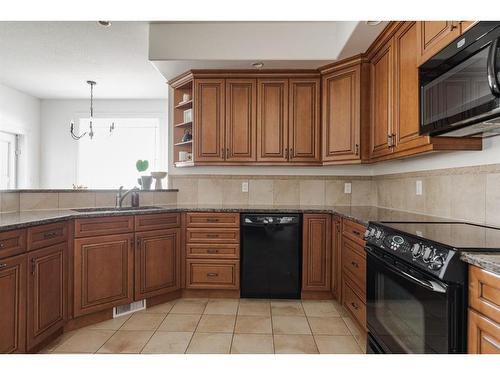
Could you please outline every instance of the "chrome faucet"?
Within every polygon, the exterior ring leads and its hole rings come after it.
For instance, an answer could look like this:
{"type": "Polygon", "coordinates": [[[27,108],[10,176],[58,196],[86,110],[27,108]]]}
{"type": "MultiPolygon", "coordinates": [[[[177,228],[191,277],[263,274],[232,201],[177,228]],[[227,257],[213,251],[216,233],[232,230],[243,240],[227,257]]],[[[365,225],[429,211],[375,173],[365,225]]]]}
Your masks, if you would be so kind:
{"type": "Polygon", "coordinates": [[[139,188],[134,186],[132,189],[128,190],[123,193],[123,186],[120,186],[120,187],[117,194],[116,193],[115,202],[115,208],[122,208],[123,201],[127,195],[135,191],[139,191],[140,190],[139,188]]]}

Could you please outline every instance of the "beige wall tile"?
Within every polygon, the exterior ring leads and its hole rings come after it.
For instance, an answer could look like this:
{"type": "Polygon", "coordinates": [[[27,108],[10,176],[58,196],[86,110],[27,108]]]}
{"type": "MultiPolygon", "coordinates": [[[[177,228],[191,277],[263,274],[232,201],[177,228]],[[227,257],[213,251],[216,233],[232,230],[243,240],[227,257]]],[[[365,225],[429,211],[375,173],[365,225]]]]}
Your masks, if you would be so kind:
{"type": "Polygon", "coordinates": [[[51,209],[58,209],[58,193],[20,193],[20,210],[23,211],[28,210],[51,209]]]}
{"type": "Polygon", "coordinates": [[[245,179],[222,179],[223,194],[222,203],[225,205],[247,205],[249,200],[249,192],[242,192],[242,182],[249,182],[245,179]]]}
{"type": "Polygon", "coordinates": [[[198,204],[212,204],[221,205],[223,201],[223,180],[219,179],[200,178],[198,181],[198,187],[197,200],[198,204]]]}
{"type": "Polygon", "coordinates": [[[351,203],[353,205],[375,205],[377,197],[376,183],[371,180],[352,180],[351,203]]]}
{"type": "Polygon", "coordinates": [[[448,193],[451,197],[451,218],[461,219],[478,223],[484,223],[485,219],[485,212],[486,208],[485,204],[486,194],[486,174],[460,174],[451,176],[451,183],[448,187],[448,193]]]}
{"type": "Polygon", "coordinates": [[[116,193],[110,192],[96,192],[95,195],[95,206],[98,207],[114,207],[115,205],[115,201],[116,193]]]}
{"type": "Polygon", "coordinates": [[[198,178],[172,178],[172,188],[179,189],[179,191],[177,194],[177,203],[182,205],[183,204],[198,204],[198,178]]]}
{"type": "Polygon", "coordinates": [[[491,225],[500,226],[500,173],[495,173],[487,175],[486,180],[486,202],[485,223],[491,225]]]}
{"type": "Polygon", "coordinates": [[[325,205],[325,180],[301,180],[299,183],[299,201],[301,205],[325,205]]]}
{"type": "Polygon", "coordinates": [[[273,200],[274,204],[279,205],[295,205],[299,204],[299,180],[293,179],[288,180],[286,179],[276,179],[274,182],[273,200]]]}
{"type": "Polygon", "coordinates": [[[0,212],[14,212],[19,211],[20,207],[20,194],[18,193],[1,193],[0,196],[0,212]]]}
{"type": "MultiPolygon", "coordinates": [[[[139,196],[140,205],[145,206],[149,206],[154,204],[154,195],[155,193],[151,191],[140,191],[139,196]]],[[[123,206],[131,206],[131,195],[129,194],[125,199],[123,203],[123,206]]]]}
{"type": "Polygon", "coordinates": [[[250,205],[273,205],[273,198],[274,184],[273,180],[269,179],[253,179],[249,181],[249,196],[248,201],[250,205]]]}
{"type": "Polygon", "coordinates": [[[325,204],[330,205],[351,205],[351,194],[344,194],[344,183],[348,181],[340,180],[325,180],[325,204]]]}
{"type": "Polygon", "coordinates": [[[154,192],[153,195],[153,204],[162,204],[160,205],[176,204],[177,202],[177,192],[154,192]]]}
{"type": "Polygon", "coordinates": [[[452,176],[448,175],[444,175],[440,176],[431,176],[426,178],[423,182],[425,189],[425,212],[431,215],[445,217],[450,217],[451,213],[451,197],[449,193],[449,187],[451,184],[452,176]]]}
{"type": "Polygon", "coordinates": [[[68,193],[59,193],[59,208],[74,208],[91,207],[95,207],[95,193],[89,192],[68,193]]]}

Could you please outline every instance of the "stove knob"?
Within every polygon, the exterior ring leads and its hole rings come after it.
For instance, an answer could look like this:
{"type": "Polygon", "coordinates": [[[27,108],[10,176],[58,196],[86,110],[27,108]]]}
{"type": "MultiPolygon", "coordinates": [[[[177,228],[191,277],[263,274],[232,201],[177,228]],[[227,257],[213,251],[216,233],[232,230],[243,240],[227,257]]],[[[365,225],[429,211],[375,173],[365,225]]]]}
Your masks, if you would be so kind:
{"type": "Polygon", "coordinates": [[[425,247],[424,250],[423,254],[422,259],[425,263],[429,263],[433,257],[434,250],[433,249],[429,247],[425,247]]]}
{"type": "Polygon", "coordinates": [[[411,252],[413,256],[413,258],[417,258],[421,255],[422,251],[422,248],[420,244],[419,243],[415,243],[412,247],[411,252]]]}
{"type": "Polygon", "coordinates": [[[379,239],[382,237],[382,231],[378,229],[377,228],[375,236],[378,240],[379,239]]]}
{"type": "Polygon", "coordinates": [[[371,236],[370,235],[371,231],[368,229],[365,231],[364,238],[367,239],[371,236]]]}
{"type": "Polygon", "coordinates": [[[443,267],[445,261],[443,257],[441,255],[437,255],[439,256],[434,257],[429,267],[433,270],[438,270],[443,267]]]}

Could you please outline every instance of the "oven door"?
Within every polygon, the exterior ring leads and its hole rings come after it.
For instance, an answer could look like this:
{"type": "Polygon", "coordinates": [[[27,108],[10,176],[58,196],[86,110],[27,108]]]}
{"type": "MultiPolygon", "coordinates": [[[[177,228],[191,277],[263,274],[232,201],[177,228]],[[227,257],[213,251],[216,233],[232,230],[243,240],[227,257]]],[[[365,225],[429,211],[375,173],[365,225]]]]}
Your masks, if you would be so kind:
{"type": "Polygon", "coordinates": [[[424,275],[417,271],[412,269],[406,264],[367,247],[367,322],[369,333],[384,353],[448,353],[457,351],[457,345],[456,310],[457,297],[455,288],[424,275]]]}

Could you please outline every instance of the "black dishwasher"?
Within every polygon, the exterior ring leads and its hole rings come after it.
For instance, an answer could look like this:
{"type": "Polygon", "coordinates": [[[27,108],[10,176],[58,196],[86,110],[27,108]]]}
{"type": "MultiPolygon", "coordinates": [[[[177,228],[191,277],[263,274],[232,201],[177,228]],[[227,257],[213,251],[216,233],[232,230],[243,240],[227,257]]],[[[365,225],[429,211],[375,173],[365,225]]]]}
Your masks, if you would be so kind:
{"type": "Polygon", "coordinates": [[[241,258],[241,297],[248,298],[285,298],[289,299],[300,298],[301,282],[301,259],[302,247],[301,214],[241,214],[242,251],[241,258]]]}

